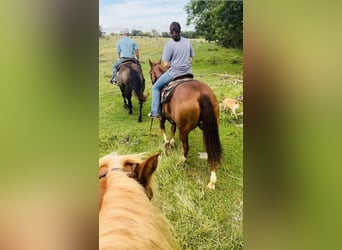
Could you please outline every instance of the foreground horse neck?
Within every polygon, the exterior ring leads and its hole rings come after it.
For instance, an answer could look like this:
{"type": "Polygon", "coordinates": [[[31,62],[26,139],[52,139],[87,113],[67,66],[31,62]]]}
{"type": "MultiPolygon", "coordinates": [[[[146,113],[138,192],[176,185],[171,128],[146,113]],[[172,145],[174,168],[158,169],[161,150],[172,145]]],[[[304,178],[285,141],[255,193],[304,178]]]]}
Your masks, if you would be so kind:
{"type": "Polygon", "coordinates": [[[176,240],[172,235],[172,231],[166,219],[160,212],[149,200],[153,196],[146,196],[149,192],[143,189],[150,187],[150,178],[154,172],[157,166],[159,153],[155,153],[143,161],[137,156],[124,156],[106,155],[99,160],[99,202],[99,249],[162,249],[169,250],[180,249],[176,240]],[[135,174],[135,179],[128,177],[126,168],[130,169],[132,165],[137,165],[132,169],[135,174]]]}
{"type": "Polygon", "coordinates": [[[109,176],[107,191],[104,197],[103,205],[99,213],[99,249],[162,249],[171,250],[179,248],[167,221],[160,212],[149,200],[146,196],[140,184],[134,180],[128,177],[123,172],[116,172],[109,176]]]}

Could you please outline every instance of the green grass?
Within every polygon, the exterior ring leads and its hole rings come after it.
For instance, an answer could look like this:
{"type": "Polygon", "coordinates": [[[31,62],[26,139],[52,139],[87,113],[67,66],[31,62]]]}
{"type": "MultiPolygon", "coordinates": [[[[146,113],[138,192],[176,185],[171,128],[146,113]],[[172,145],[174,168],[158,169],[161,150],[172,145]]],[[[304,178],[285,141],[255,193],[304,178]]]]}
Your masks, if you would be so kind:
{"type": "MultiPolygon", "coordinates": [[[[173,150],[165,149],[159,127],[159,122],[155,121],[150,132],[150,120],[146,115],[150,111],[151,99],[151,83],[148,72],[149,68],[148,59],[155,61],[159,60],[162,52],[163,46],[167,39],[163,38],[134,38],[140,47],[140,59],[146,81],[146,88],[145,92],[148,96],[147,100],[143,107],[143,122],[138,124],[138,101],[133,97],[133,115],[129,115],[123,107],[123,102],[119,88],[109,84],[113,61],[117,59],[115,48],[118,37],[110,37],[100,38],[99,59],[99,157],[112,152],[121,154],[147,152],[147,153],[160,152],[158,168],[154,175],[154,197],[152,201],[163,213],[168,219],[173,227],[175,236],[183,249],[242,249],[243,245],[242,223],[243,217],[242,211],[243,171],[242,153],[243,149],[243,140],[242,117],[235,119],[228,113],[221,112],[220,123],[220,137],[224,152],[224,159],[217,171],[217,185],[215,190],[209,190],[205,187],[209,181],[209,170],[206,160],[198,159],[198,153],[205,151],[202,138],[202,132],[198,128],[191,132],[189,138],[190,149],[186,164],[181,164],[182,148],[176,133],[176,146],[173,150]]],[[[198,40],[192,40],[195,55],[193,63],[193,71],[195,78],[210,84],[220,102],[224,97],[235,97],[242,94],[242,51],[224,48],[198,40]]],[[[168,135],[170,130],[170,125],[166,123],[168,135]]],[[[244,107],[240,107],[240,113],[244,107]]]]}

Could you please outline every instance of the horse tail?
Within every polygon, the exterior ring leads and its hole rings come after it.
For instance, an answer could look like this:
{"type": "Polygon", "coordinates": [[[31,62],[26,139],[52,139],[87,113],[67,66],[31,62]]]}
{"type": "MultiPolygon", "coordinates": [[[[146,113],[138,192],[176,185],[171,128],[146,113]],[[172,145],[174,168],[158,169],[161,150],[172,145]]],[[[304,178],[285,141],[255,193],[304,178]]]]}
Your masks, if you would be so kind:
{"type": "Polygon", "coordinates": [[[130,77],[133,91],[140,103],[141,102],[145,102],[147,98],[146,97],[143,92],[144,92],[145,88],[145,80],[142,72],[131,68],[130,73],[130,77]]]}
{"type": "Polygon", "coordinates": [[[221,161],[222,157],[222,148],[219,136],[218,124],[218,120],[214,112],[213,106],[207,94],[202,94],[199,98],[200,111],[200,115],[201,127],[203,131],[203,139],[208,156],[208,162],[210,166],[214,166],[218,165],[221,161]]]}

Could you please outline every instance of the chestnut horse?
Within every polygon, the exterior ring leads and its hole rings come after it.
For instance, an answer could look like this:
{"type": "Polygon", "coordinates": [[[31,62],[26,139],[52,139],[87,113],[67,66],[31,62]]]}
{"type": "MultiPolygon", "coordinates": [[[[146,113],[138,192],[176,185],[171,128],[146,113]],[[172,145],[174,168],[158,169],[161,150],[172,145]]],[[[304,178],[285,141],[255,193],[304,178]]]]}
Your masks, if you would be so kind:
{"type": "Polygon", "coordinates": [[[133,61],[130,60],[122,62],[117,73],[117,84],[120,88],[124,102],[124,108],[127,108],[129,110],[129,114],[132,114],[132,100],[131,102],[132,93],[134,93],[137,98],[139,102],[139,115],[138,122],[142,122],[142,106],[146,99],[143,93],[145,88],[145,81],[142,70],[138,64],[133,61]]]}
{"type": "MultiPolygon", "coordinates": [[[[193,79],[177,86],[172,95],[167,103],[162,104],[162,109],[160,123],[160,128],[166,145],[171,144],[172,147],[174,143],[174,135],[177,127],[179,131],[179,137],[182,143],[183,149],[183,161],[186,160],[189,148],[188,139],[188,134],[198,126],[203,132],[203,139],[207,153],[211,173],[210,178],[210,183],[206,186],[210,189],[215,189],[216,177],[216,168],[221,161],[222,157],[222,149],[219,136],[219,130],[218,126],[219,122],[219,104],[215,95],[210,87],[206,84],[197,80],[193,79]],[[168,120],[171,124],[171,139],[169,143],[165,130],[165,121],[168,120]]],[[[161,61],[154,63],[149,60],[150,68],[150,74],[152,85],[167,69],[161,65],[161,61]]]]}
{"type": "Polygon", "coordinates": [[[167,221],[157,208],[153,206],[149,199],[153,195],[150,183],[152,174],[157,168],[159,153],[155,153],[145,160],[141,160],[139,156],[135,155],[127,155],[123,156],[113,155],[107,155],[100,159],[99,164],[99,249],[121,249],[125,250],[138,249],[167,249],[167,250],[180,249],[171,231],[171,228],[167,221]]]}

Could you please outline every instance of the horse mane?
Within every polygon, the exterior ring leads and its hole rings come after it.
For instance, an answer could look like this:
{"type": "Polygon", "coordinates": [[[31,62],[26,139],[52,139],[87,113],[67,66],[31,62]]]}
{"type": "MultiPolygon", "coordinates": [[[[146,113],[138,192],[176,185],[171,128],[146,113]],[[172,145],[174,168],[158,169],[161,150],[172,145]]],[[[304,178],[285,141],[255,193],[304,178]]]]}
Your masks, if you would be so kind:
{"type": "MultiPolygon", "coordinates": [[[[99,249],[175,249],[179,248],[173,236],[169,225],[167,221],[157,208],[152,205],[143,188],[137,181],[127,176],[124,172],[118,171],[109,171],[106,177],[106,189],[104,194],[101,208],[99,212],[99,249]]],[[[126,161],[132,161],[142,162],[139,158],[134,156],[117,157],[117,164],[126,161]]]]}
{"type": "Polygon", "coordinates": [[[165,71],[168,69],[159,63],[157,64],[156,65],[158,73],[162,73],[161,74],[165,72],[165,71]]]}

